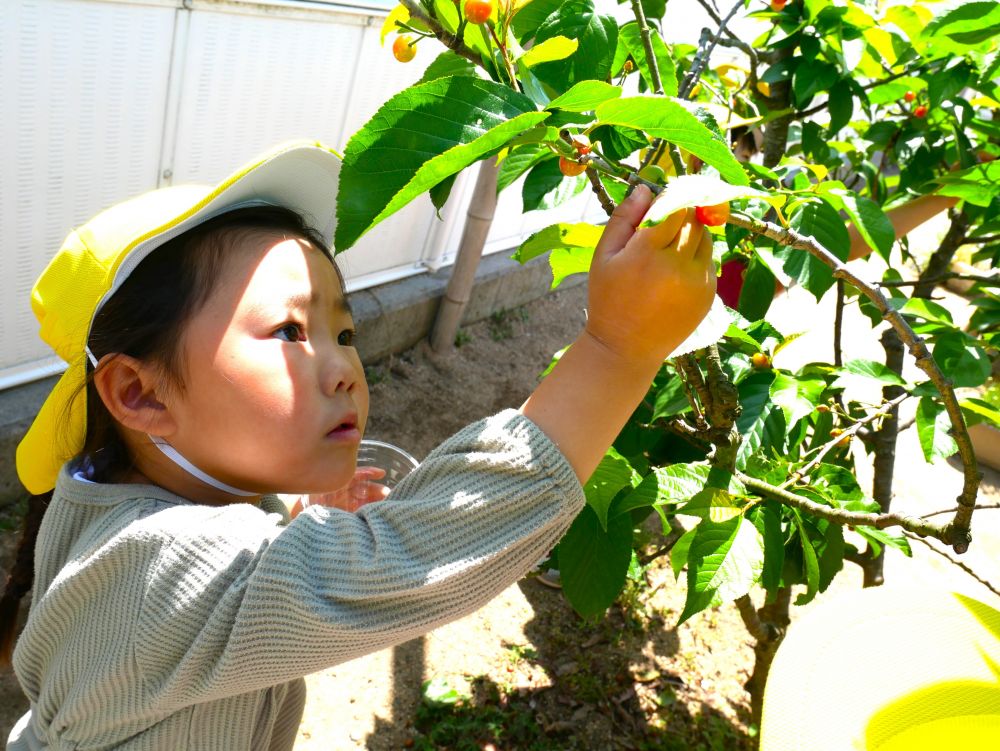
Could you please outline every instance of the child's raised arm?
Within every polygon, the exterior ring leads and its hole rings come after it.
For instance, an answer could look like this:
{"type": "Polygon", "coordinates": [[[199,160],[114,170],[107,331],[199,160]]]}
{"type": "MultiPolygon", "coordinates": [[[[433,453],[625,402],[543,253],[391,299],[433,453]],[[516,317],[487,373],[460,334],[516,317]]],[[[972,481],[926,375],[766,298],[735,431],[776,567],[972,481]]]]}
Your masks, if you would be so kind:
{"type": "Polygon", "coordinates": [[[597,247],[590,270],[587,324],[551,372],[519,410],[541,428],[566,457],[582,483],[586,481],[647,391],[665,357],[691,333],[709,310],[716,289],[711,240],[691,210],[682,210],[655,227],[636,229],[652,202],[651,193],[641,184],[614,212],[597,247]]]}

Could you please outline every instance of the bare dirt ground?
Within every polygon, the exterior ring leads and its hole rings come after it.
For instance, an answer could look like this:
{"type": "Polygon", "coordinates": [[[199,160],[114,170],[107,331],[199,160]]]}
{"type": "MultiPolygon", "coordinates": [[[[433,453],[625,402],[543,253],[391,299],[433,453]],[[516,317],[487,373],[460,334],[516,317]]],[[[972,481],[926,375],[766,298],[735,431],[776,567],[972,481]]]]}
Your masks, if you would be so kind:
{"type": "MultiPolygon", "coordinates": [[[[584,623],[558,592],[529,577],[511,587],[482,610],[413,641],[308,677],[309,700],[296,751],[333,751],[353,749],[561,749],[749,750],[749,699],[742,686],[753,666],[751,642],[734,608],[724,605],[675,627],[685,599],[684,577],[676,583],[666,560],[650,569],[647,583],[631,587],[601,622],[584,623]],[[435,708],[422,700],[422,684],[432,678],[455,691],[458,704],[435,708]]],[[[462,346],[447,356],[433,356],[422,346],[368,367],[373,406],[367,435],[398,444],[420,458],[444,438],[470,421],[524,401],[553,353],[572,340],[584,322],[585,286],[564,290],[462,330],[462,346]]],[[[920,513],[952,506],[959,486],[958,464],[924,465],[913,429],[901,438],[899,503],[920,513]]],[[[914,561],[890,551],[886,579],[900,582],[939,579],[996,604],[996,596],[932,552],[917,544],[914,561]]],[[[965,561],[996,582],[1000,539],[1000,511],[980,512],[973,527],[977,538],[965,561]]],[[[25,707],[10,673],[0,673],[0,738],[25,707]]],[[[811,345],[807,335],[783,352],[782,367],[828,356],[829,333],[811,345]]],[[[789,294],[780,315],[791,322],[825,320],[829,310],[789,294]]],[[[1000,498],[1000,476],[988,469],[979,502],[996,504],[1000,498]]],[[[835,580],[834,588],[861,586],[853,566],[835,580]]],[[[857,341],[869,340],[872,334],[859,329],[857,341]]]]}

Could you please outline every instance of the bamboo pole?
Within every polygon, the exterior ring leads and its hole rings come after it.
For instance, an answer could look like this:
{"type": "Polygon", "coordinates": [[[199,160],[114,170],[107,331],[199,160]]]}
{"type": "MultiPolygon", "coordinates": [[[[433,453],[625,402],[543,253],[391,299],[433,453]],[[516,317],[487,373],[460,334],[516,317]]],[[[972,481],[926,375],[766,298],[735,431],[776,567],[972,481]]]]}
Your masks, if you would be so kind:
{"type": "Polygon", "coordinates": [[[493,158],[487,158],[480,163],[480,170],[468,211],[458,254],[443,298],[440,305],[430,337],[431,348],[436,352],[444,352],[454,347],[454,341],[462,315],[471,296],[475,275],[494,216],[497,200],[497,167],[493,158]]]}

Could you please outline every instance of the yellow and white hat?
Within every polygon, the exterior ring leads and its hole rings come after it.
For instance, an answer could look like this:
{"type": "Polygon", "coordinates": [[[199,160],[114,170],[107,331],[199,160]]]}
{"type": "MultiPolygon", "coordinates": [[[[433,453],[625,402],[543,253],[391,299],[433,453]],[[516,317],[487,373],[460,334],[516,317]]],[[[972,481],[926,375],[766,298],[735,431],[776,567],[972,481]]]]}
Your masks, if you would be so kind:
{"type": "Polygon", "coordinates": [[[40,335],[69,366],[47,398],[16,452],[17,474],[30,493],[39,494],[53,489],[61,466],[83,448],[86,432],[86,404],[82,395],[88,357],[87,343],[93,319],[104,303],[148,254],[172,238],[215,216],[237,208],[256,205],[277,205],[295,211],[331,245],[336,224],[335,207],[341,159],[330,149],[315,141],[297,141],[283,144],[252,161],[215,186],[185,185],[152,191],[106,209],[82,227],[71,232],[32,289],[31,306],[41,325],[40,335]]]}

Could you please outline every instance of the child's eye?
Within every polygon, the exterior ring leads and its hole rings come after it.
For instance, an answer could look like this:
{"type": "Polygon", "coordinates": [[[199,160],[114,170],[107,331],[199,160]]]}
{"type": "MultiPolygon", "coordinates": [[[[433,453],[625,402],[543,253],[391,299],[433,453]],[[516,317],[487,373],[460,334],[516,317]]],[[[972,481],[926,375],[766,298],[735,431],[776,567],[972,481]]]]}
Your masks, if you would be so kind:
{"type": "Polygon", "coordinates": [[[350,328],[341,332],[338,337],[338,344],[342,346],[353,347],[355,342],[356,332],[350,328]]]}
{"type": "Polygon", "coordinates": [[[292,323],[288,323],[275,330],[274,336],[285,341],[292,342],[297,342],[306,340],[303,328],[300,324],[292,323]]]}

